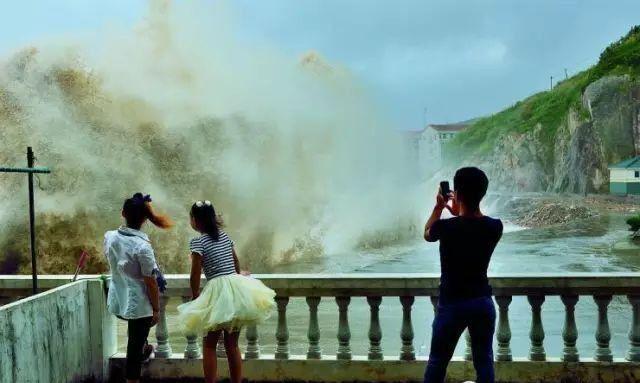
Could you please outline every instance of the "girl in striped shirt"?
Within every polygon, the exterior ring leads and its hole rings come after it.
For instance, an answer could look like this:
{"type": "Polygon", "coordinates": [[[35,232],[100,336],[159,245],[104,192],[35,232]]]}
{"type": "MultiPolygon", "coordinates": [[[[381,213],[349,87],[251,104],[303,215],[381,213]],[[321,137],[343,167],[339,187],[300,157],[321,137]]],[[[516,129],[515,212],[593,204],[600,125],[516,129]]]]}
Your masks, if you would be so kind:
{"type": "Polygon", "coordinates": [[[217,370],[216,346],[220,337],[224,335],[224,341],[232,383],[241,383],[241,355],[238,346],[239,333],[242,327],[262,323],[269,317],[275,305],[274,300],[275,292],[256,279],[240,274],[239,261],[234,247],[234,243],[221,228],[221,224],[217,217],[214,207],[209,200],[195,202],[191,209],[191,227],[201,234],[190,241],[190,247],[192,263],[190,282],[193,300],[178,307],[179,320],[186,335],[204,334],[203,366],[206,383],[215,382],[217,370]],[[200,293],[201,272],[204,272],[207,282],[204,288],[200,293]]]}

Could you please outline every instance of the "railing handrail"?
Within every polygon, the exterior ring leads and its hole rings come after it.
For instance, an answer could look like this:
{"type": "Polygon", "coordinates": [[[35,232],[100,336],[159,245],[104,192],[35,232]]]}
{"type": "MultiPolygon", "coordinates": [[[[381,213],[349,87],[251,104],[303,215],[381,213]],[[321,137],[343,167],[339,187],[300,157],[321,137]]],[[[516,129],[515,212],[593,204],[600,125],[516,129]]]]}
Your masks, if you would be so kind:
{"type": "MultiPolygon", "coordinates": [[[[346,273],[344,274],[255,274],[255,278],[259,279],[282,296],[298,297],[317,296],[434,296],[438,294],[439,274],[431,273],[346,273]]],[[[585,295],[603,294],[616,295],[640,294],[640,272],[623,272],[589,273],[578,273],[516,273],[490,274],[489,279],[495,295],[562,295],[566,294],[585,295]]],[[[30,288],[31,277],[27,275],[0,275],[0,295],[17,295],[30,288]]],[[[190,295],[189,274],[165,274],[168,284],[167,295],[172,296],[190,295]]],[[[58,287],[71,281],[72,275],[40,275],[39,279],[42,290],[58,287]]],[[[77,279],[87,279],[100,278],[100,275],[80,275],[77,279]]]]}
{"type": "MultiPolygon", "coordinates": [[[[402,322],[400,334],[402,345],[399,358],[405,360],[415,360],[414,335],[411,312],[417,296],[429,296],[435,313],[438,309],[438,292],[439,276],[435,274],[263,274],[254,276],[276,291],[277,318],[275,359],[288,359],[290,350],[287,317],[287,306],[291,297],[305,297],[309,309],[308,348],[307,359],[317,359],[322,356],[318,344],[319,336],[317,310],[321,297],[333,297],[338,307],[338,346],[337,359],[352,359],[350,341],[351,335],[348,317],[351,297],[365,297],[370,310],[368,360],[377,360],[383,357],[380,346],[381,334],[379,316],[379,307],[383,297],[398,297],[402,306],[402,322]]],[[[640,273],[624,272],[620,273],[528,273],[492,275],[490,279],[498,308],[498,319],[496,337],[498,344],[496,359],[502,361],[513,361],[510,345],[511,333],[508,315],[512,296],[526,296],[531,309],[529,360],[542,362],[547,359],[544,344],[545,335],[542,319],[542,307],[546,296],[559,295],[565,308],[562,336],[564,345],[562,360],[577,362],[580,358],[576,345],[577,329],[575,318],[575,306],[581,296],[591,296],[598,307],[595,360],[599,362],[612,362],[613,354],[610,346],[611,334],[608,318],[608,307],[614,295],[626,295],[633,311],[628,338],[630,343],[625,359],[640,363],[640,273]]],[[[167,357],[173,355],[167,325],[166,306],[173,296],[185,302],[190,300],[189,276],[185,274],[166,275],[169,290],[160,298],[160,318],[156,332],[158,342],[157,357],[167,357]]],[[[4,276],[0,275],[0,296],[30,295],[30,276],[4,276]]],[[[257,326],[251,326],[246,330],[247,346],[246,358],[261,358],[257,326]]],[[[42,289],[53,288],[67,283],[72,279],[67,274],[40,277],[42,289]]],[[[184,353],[186,358],[198,358],[200,353],[196,335],[186,335],[187,343],[184,353]]],[[[471,338],[466,336],[465,359],[471,360],[471,338]]],[[[79,279],[93,279],[103,277],[96,275],[82,275],[79,279]]]]}

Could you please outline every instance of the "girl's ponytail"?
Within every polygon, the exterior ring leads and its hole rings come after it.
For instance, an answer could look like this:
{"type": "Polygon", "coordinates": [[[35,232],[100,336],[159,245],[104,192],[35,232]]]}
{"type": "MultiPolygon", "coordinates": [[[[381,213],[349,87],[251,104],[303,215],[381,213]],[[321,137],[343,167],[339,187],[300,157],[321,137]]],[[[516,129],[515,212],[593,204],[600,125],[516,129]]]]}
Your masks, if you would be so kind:
{"type": "Polygon", "coordinates": [[[133,228],[139,229],[145,221],[147,219],[152,222],[155,226],[165,229],[169,228],[174,225],[172,221],[167,215],[160,215],[155,212],[151,204],[152,201],[150,195],[144,195],[141,193],[135,193],[132,197],[125,200],[122,211],[123,215],[127,222],[127,225],[133,228]]]}
{"type": "Polygon", "coordinates": [[[145,202],[144,205],[146,218],[157,227],[164,229],[168,229],[174,225],[173,221],[166,215],[161,215],[156,213],[153,208],[150,202],[145,202]]]}

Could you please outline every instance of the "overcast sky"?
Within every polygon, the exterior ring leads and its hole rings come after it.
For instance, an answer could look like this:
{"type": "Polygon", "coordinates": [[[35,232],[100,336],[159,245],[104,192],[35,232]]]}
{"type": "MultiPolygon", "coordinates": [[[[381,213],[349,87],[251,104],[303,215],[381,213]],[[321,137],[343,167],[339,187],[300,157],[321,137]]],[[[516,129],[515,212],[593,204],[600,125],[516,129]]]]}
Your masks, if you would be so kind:
{"type": "MultiPolygon", "coordinates": [[[[593,64],[604,47],[626,33],[632,25],[640,24],[640,0],[509,0],[497,1],[323,0],[228,0],[237,15],[236,28],[245,38],[254,39],[276,47],[293,56],[315,49],[331,61],[340,62],[359,76],[386,107],[398,129],[420,129],[426,108],[426,123],[455,122],[497,111],[532,93],[549,87],[550,76],[563,79],[565,67],[572,74],[593,64]]],[[[92,33],[110,25],[132,25],[146,12],[146,3],[142,0],[51,0],[6,1],[0,15],[0,56],[30,42],[54,36],[92,33]]]]}

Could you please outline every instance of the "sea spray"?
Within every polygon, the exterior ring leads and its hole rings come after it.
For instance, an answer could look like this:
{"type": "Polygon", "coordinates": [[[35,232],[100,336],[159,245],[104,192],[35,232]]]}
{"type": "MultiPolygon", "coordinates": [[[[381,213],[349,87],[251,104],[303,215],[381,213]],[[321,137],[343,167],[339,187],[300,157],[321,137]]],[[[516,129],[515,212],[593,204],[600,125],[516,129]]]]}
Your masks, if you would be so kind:
{"type": "MultiPolygon", "coordinates": [[[[132,31],[112,30],[87,42],[80,38],[72,43],[36,44],[6,59],[0,71],[0,163],[21,164],[24,146],[32,145],[40,164],[53,167],[54,173],[38,181],[37,208],[40,272],[70,273],[82,248],[92,253],[85,272],[105,272],[101,251],[102,233],[119,225],[122,200],[136,190],[152,194],[157,208],[170,214],[179,224],[170,232],[158,232],[147,226],[161,263],[168,272],[188,271],[187,239],[194,234],[188,226],[188,208],[195,199],[209,198],[223,214],[227,232],[235,239],[244,262],[257,271],[265,271],[282,262],[370,245],[377,247],[413,235],[411,231],[423,214],[414,208],[415,192],[403,151],[401,136],[350,72],[312,52],[296,58],[264,45],[257,46],[236,36],[232,12],[224,3],[174,3],[152,0],[149,13],[132,31]]],[[[0,174],[0,255],[27,253],[24,178],[0,174]]]]}

